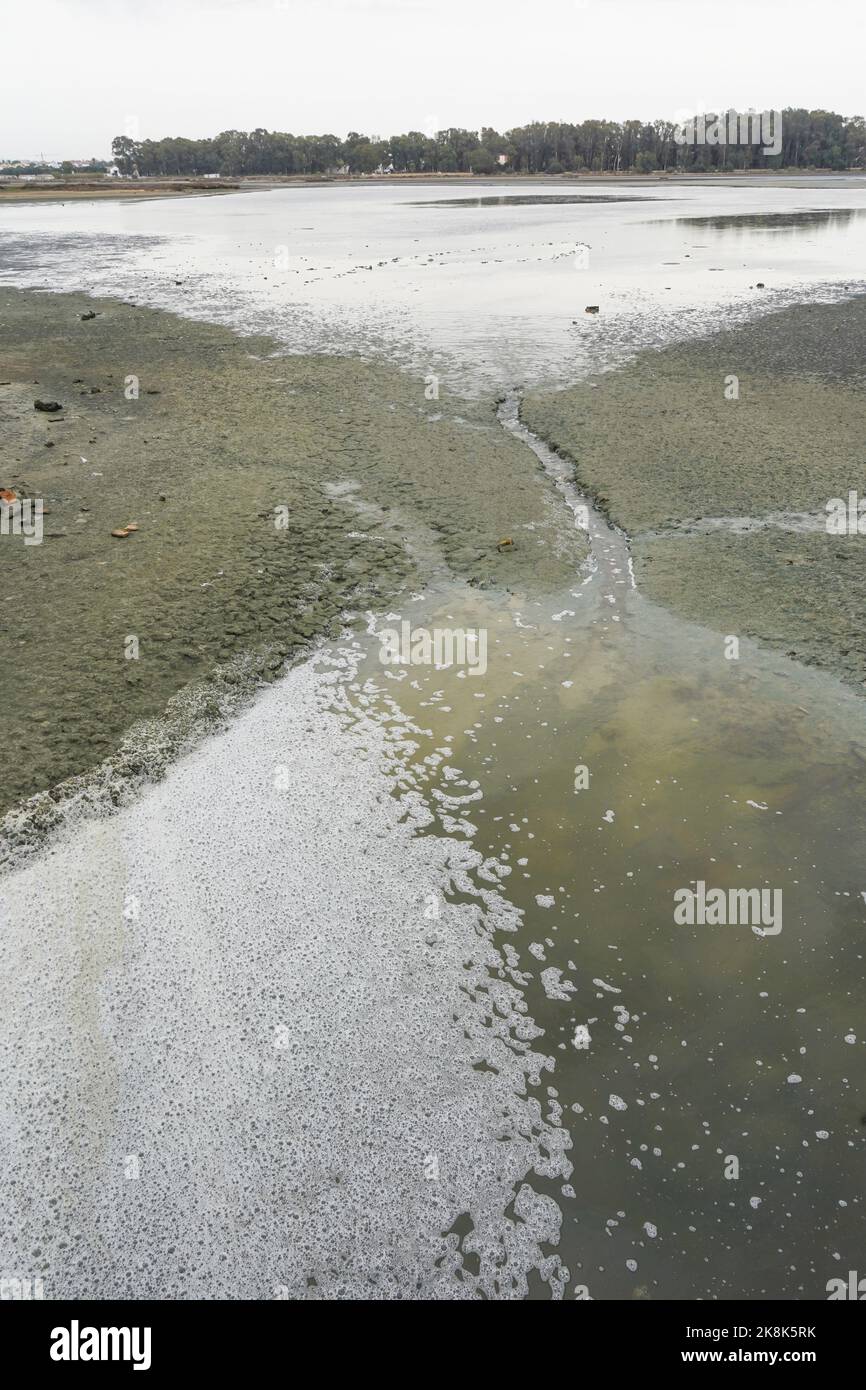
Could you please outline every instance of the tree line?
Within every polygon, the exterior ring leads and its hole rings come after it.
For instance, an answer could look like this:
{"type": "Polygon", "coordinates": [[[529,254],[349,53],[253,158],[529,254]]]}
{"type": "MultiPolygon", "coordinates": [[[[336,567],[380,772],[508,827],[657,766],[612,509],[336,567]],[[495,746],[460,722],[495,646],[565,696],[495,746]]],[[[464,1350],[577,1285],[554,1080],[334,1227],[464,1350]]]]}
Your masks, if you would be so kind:
{"type": "Polygon", "coordinates": [[[78,161],[74,164],[70,161],[47,163],[41,161],[27,160],[0,159],[0,175],[5,174],[23,175],[30,174],[51,174],[55,176],[82,175],[101,175],[107,172],[109,166],[107,161],[91,158],[88,162],[78,161]]]}
{"type": "MultiPolygon", "coordinates": [[[[227,130],[210,139],[167,138],[159,140],[138,140],[118,135],[111,144],[114,159],[121,173],[140,176],[217,174],[225,176],[369,174],[380,170],[400,173],[551,174],[578,172],[695,172],[765,168],[859,169],[866,167],[866,125],[862,116],[845,117],[833,112],[788,108],[781,113],[782,147],[778,155],[766,156],[759,145],[678,143],[676,123],[668,120],[617,122],[591,119],[580,123],[536,122],[501,133],[489,127],[476,131],[448,127],[432,136],[414,131],[384,139],[351,131],[344,140],[333,134],[301,136],[259,128],[250,132],[227,130]]],[[[716,112],[704,119],[716,120],[716,112]]]]}

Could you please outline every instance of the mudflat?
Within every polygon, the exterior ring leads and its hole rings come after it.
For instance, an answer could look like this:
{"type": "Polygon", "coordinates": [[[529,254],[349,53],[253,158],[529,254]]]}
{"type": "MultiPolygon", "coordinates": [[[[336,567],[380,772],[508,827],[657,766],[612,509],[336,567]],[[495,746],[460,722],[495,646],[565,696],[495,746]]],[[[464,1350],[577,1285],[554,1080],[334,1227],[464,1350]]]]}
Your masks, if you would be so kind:
{"type": "Polygon", "coordinates": [[[749,636],[859,686],[866,684],[866,535],[828,533],[828,502],[866,492],[866,296],[833,305],[804,305],[771,314],[750,325],[660,351],[646,351],[626,368],[560,392],[527,394],[521,410],[526,423],[574,463],[577,481],[630,537],[638,586],[645,595],[724,634],[749,636]]]}
{"type": "MultiPolygon", "coordinates": [[[[136,723],[161,716],[177,692],[196,690],[189,717],[208,712],[209,700],[271,678],[350,610],[361,614],[442,574],[526,594],[567,585],[586,553],[586,544],[533,455],[498,424],[494,400],[427,399],[425,380],[356,359],[275,355],[275,344],[118,301],[1,289],[0,299],[0,428],[4,442],[0,486],[22,499],[43,499],[42,544],[25,545],[22,535],[0,535],[0,690],[6,733],[17,753],[4,769],[0,810],[101,764],[136,723]],[[59,412],[37,412],[35,400],[60,403],[59,412]]],[[[129,772],[143,755],[134,740],[124,755],[129,772]]]]}
{"type": "Polygon", "coordinates": [[[0,174],[0,204],[8,203],[118,199],[139,201],[155,197],[173,197],[236,191],[241,187],[237,182],[222,180],[167,180],[156,182],[106,179],[96,182],[52,180],[41,183],[3,182],[0,174]]]}

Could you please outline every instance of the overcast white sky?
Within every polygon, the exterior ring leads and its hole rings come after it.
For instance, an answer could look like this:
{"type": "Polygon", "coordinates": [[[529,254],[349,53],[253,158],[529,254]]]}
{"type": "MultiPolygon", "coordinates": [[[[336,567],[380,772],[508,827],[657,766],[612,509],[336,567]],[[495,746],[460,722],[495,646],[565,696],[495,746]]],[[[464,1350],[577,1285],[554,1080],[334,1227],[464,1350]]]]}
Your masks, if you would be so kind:
{"type": "Polygon", "coordinates": [[[866,0],[552,0],[0,0],[0,157],[105,157],[115,134],[210,136],[224,129],[265,127],[303,134],[356,130],[375,135],[450,126],[507,128],[530,120],[677,116],[696,109],[805,106],[863,115],[866,103],[866,0]]]}

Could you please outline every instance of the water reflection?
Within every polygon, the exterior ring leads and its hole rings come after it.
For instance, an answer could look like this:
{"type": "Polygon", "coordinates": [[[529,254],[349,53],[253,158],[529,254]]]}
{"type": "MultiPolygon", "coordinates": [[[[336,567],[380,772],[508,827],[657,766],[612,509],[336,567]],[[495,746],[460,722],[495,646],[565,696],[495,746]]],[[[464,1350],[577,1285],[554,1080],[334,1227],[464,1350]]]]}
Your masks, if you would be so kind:
{"type": "Polygon", "coordinates": [[[434,833],[467,834],[477,849],[504,868],[503,894],[523,915],[507,942],[524,987],[528,1018],[544,1031],[537,1045],[556,1061],[533,1095],[572,1140],[570,1182],[531,1175],[532,1187],[555,1200],[564,1215],[558,1254],[592,1298],[824,1298],[827,1278],[856,1264],[863,1237],[859,1201],[864,1150],[862,1060],[862,905],[858,843],[865,829],[861,782],[866,720],[863,705],[828,678],[751,647],[741,663],[725,663],[718,636],[676,620],[626,587],[620,615],[605,600],[602,579],[598,595],[581,585],[537,603],[514,596],[509,609],[490,606],[484,595],[452,591],[411,610],[416,623],[488,629],[489,667],[483,680],[461,679],[458,672],[414,667],[400,680],[384,678],[375,648],[360,673],[365,701],[384,687],[419,732],[412,764],[421,777],[447,753],[450,781],[429,793],[434,833]],[[672,915],[675,892],[698,879],[714,885],[781,888],[785,927],[777,937],[758,938],[747,926],[677,926],[672,915]],[[574,771],[582,764],[590,771],[587,789],[578,790],[574,771]],[[466,788],[481,789],[464,806],[466,788]]]}
{"type": "Polygon", "coordinates": [[[853,219],[863,215],[866,209],[856,208],[839,209],[813,209],[768,213],[752,213],[686,217],[673,218],[674,223],[711,228],[718,231],[765,230],[809,230],[817,228],[847,227],[853,219]]]}
{"type": "Polygon", "coordinates": [[[80,288],[272,336],[291,352],[367,354],[397,362],[421,378],[434,370],[445,388],[459,395],[498,394],[514,385],[562,385],[627,360],[638,350],[707,333],[722,321],[731,326],[792,302],[847,293],[863,278],[862,250],[853,208],[866,201],[866,179],[840,193],[816,192],[778,180],[771,186],[629,184],[531,185],[510,180],[494,185],[415,188],[434,201],[410,203],[406,185],[308,187],[149,202],[132,207],[112,203],[5,207],[0,212],[0,280],[61,290],[80,288]],[[574,260],[577,243],[590,247],[588,262],[574,260]],[[713,236],[706,253],[694,243],[695,236],[713,236]],[[787,228],[790,234],[760,237],[761,229],[787,228]],[[583,314],[586,304],[600,304],[599,316],[583,314]],[[737,229],[738,235],[713,235],[714,229],[737,229]],[[849,206],[827,210],[835,198],[849,206]],[[756,296],[758,279],[769,288],[756,296]]]}
{"type": "Polygon", "coordinates": [[[566,204],[585,204],[654,201],[641,195],[605,194],[574,194],[528,195],[493,195],[471,198],[425,200],[408,203],[407,206],[421,207],[428,206],[465,207],[514,206],[566,204]]]}

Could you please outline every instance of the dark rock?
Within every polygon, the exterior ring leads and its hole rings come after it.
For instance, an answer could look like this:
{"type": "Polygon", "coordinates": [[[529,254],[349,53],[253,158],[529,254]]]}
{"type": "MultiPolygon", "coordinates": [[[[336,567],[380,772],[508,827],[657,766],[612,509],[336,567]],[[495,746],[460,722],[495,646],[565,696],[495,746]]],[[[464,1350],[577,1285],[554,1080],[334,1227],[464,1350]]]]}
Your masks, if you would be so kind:
{"type": "Polygon", "coordinates": [[[89,311],[79,316],[82,321],[88,321],[93,319],[97,316],[95,311],[89,311]]]}
{"type": "Polygon", "coordinates": [[[48,401],[36,400],[33,407],[38,411],[46,413],[55,413],[63,409],[62,405],[55,401],[48,401]]]}

